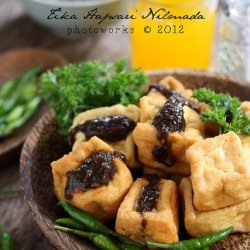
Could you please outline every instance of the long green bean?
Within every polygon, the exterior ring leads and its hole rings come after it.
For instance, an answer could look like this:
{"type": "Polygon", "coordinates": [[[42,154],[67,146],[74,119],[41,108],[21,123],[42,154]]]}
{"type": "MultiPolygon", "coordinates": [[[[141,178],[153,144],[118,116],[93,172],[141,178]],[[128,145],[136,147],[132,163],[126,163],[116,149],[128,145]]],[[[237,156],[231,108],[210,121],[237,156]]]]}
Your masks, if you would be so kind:
{"type": "Polygon", "coordinates": [[[72,218],[59,218],[61,219],[57,219],[56,222],[57,223],[61,225],[66,226],[71,228],[81,230],[85,230],[86,232],[86,228],[83,224],[72,218]]]}
{"type": "Polygon", "coordinates": [[[233,232],[233,227],[229,227],[221,231],[208,235],[207,235],[193,239],[186,240],[175,243],[164,244],[155,242],[147,242],[147,246],[151,247],[155,247],[160,249],[179,250],[191,250],[189,249],[196,250],[203,250],[219,241],[220,240],[226,237],[231,233],[233,232]]]}
{"type": "Polygon", "coordinates": [[[69,214],[69,216],[82,223],[89,231],[101,233],[105,235],[109,235],[117,238],[124,243],[134,245],[140,247],[144,247],[139,243],[130,239],[123,235],[121,235],[108,228],[108,227],[91,215],[70,205],[70,204],[64,201],[59,201],[58,204],[60,206],[69,214]]]}
{"type": "Polygon", "coordinates": [[[79,236],[87,238],[96,246],[101,250],[120,250],[119,246],[109,238],[106,236],[102,234],[98,233],[88,232],[72,229],[55,225],[54,224],[54,228],[57,230],[61,230],[60,231],[72,233],[79,236]]]}

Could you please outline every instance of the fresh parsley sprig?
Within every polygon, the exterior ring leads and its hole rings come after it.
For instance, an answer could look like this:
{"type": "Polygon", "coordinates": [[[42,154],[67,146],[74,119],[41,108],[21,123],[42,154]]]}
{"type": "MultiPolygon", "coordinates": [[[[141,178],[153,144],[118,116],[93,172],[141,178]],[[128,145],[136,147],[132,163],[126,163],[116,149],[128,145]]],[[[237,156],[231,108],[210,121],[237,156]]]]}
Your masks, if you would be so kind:
{"type": "Polygon", "coordinates": [[[125,105],[137,103],[139,99],[143,94],[140,87],[149,81],[145,74],[137,69],[128,69],[128,60],[120,60],[114,63],[102,64],[98,61],[92,61],[84,63],[72,64],[55,69],[52,71],[48,71],[41,76],[40,81],[40,91],[45,100],[55,112],[57,121],[59,125],[61,134],[66,135],[72,123],[73,117],[86,110],[98,107],[114,105],[120,103],[125,105]]]}
{"type": "Polygon", "coordinates": [[[250,120],[246,114],[241,107],[241,102],[237,97],[233,97],[228,94],[222,93],[216,93],[212,90],[204,88],[200,88],[193,91],[193,96],[201,102],[207,103],[210,107],[204,112],[203,112],[201,116],[203,121],[209,121],[214,122],[220,125],[220,134],[226,133],[230,131],[233,131],[238,134],[243,134],[250,135],[250,120]]]}

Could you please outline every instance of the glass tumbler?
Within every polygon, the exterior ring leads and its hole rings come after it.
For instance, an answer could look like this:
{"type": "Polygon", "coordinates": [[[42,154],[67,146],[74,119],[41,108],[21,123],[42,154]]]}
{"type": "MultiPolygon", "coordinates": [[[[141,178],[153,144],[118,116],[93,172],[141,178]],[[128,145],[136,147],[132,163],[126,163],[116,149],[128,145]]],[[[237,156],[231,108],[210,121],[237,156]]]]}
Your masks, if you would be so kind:
{"type": "Polygon", "coordinates": [[[173,68],[194,68],[205,69],[209,67],[211,60],[214,40],[218,1],[216,0],[142,0],[138,0],[130,10],[130,14],[133,14],[136,18],[131,20],[130,24],[133,29],[131,36],[131,61],[133,67],[142,67],[142,69],[154,69],[170,67],[173,68]]]}
{"type": "Polygon", "coordinates": [[[250,0],[223,0],[222,3],[222,8],[220,17],[219,28],[219,40],[217,65],[216,69],[220,72],[239,77],[246,80],[250,81],[250,0]]]}

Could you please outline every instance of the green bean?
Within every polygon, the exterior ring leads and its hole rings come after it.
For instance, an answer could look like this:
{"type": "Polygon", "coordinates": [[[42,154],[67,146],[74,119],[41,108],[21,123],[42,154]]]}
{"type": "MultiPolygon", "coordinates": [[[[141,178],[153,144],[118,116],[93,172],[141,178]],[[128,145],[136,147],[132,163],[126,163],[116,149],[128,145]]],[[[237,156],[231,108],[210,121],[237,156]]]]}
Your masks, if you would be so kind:
{"type": "Polygon", "coordinates": [[[59,218],[61,219],[57,219],[56,221],[59,225],[60,224],[64,226],[67,226],[74,229],[82,230],[86,230],[86,228],[83,224],[72,218],[59,218]]]}
{"type": "Polygon", "coordinates": [[[23,88],[19,90],[18,97],[20,102],[27,102],[36,95],[37,88],[34,83],[35,78],[34,80],[33,78],[33,81],[27,82],[26,84],[22,84],[23,88]]]}
{"type": "Polygon", "coordinates": [[[0,112],[1,116],[3,115],[7,115],[16,104],[16,98],[15,98],[11,96],[10,96],[8,100],[4,100],[2,98],[2,100],[0,99],[1,104],[1,108],[0,112]]]}
{"type": "Polygon", "coordinates": [[[194,239],[186,240],[175,243],[164,244],[160,243],[152,242],[147,242],[147,246],[165,249],[174,250],[191,250],[189,249],[196,250],[201,250],[210,246],[214,244],[220,240],[226,237],[231,233],[233,232],[233,227],[229,227],[225,229],[216,233],[200,237],[194,239]]]}
{"type": "Polygon", "coordinates": [[[41,100],[41,98],[39,97],[34,97],[29,103],[28,102],[26,106],[26,110],[24,114],[24,115],[26,118],[26,119],[30,117],[30,115],[34,113],[34,112],[37,108],[38,107],[41,100]]]}
{"type": "Polygon", "coordinates": [[[34,67],[26,71],[17,78],[17,81],[20,81],[21,83],[25,83],[29,81],[35,77],[40,73],[41,73],[41,68],[39,66],[35,66],[37,67],[34,67]]]}
{"type": "Polygon", "coordinates": [[[1,249],[4,250],[13,250],[13,241],[11,235],[6,231],[2,225],[0,225],[0,239],[1,249]]]}
{"type": "Polygon", "coordinates": [[[15,107],[11,110],[11,111],[6,118],[7,125],[8,124],[10,124],[18,119],[23,115],[25,108],[23,105],[19,105],[15,107]]]}
{"type": "MultiPolygon", "coordinates": [[[[81,230],[86,230],[86,227],[81,223],[74,219],[70,218],[59,218],[61,219],[57,219],[56,222],[57,223],[71,228],[81,230]]],[[[121,244],[119,245],[122,250],[142,250],[142,248],[135,245],[129,244],[121,244]]]]}
{"type": "Polygon", "coordinates": [[[15,81],[13,80],[10,80],[6,81],[2,86],[1,84],[0,91],[0,98],[8,98],[15,86],[15,81]]]}
{"type": "Polygon", "coordinates": [[[0,189],[0,197],[2,195],[6,196],[7,195],[19,195],[21,191],[17,189],[0,189]]]}
{"type": "Polygon", "coordinates": [[[17,117],[17,119],[12,121],[12,122],[8,124],[7,129],[11,130],[6,132],[9,133],[13,130],[23,125],[28,119],[35,111],[38,107],[40,102],[40,97],[36,97],[32,100],[25,106],[23,115],[21,117],[17,117]]]}
{"type": "Polygon", "coordinates": [[[102,234],[98,233],[88,232],[72,229],[55,225],[54,224],[54,229],[59,230],[65,232],[72,233],[79,236],[87,238],[96,246],[100,249],[103,250],[120,250],[119,246],[117,245],[110,239],[106,236],[102,234]]]}
{"type": "MultiPolygon", "coordinates": [[[[61,219],[57,219],[56,222],[57,223],[61,225],[66,226],[73,229],[84,230],[86,230],[86,227],[81,223],[74,219],[70,218],[59,218],[61,219]]],[[[135,245],[129,244],[118,244],[122,250],[142,250],[142,248],[135,245]]]]}
{"type": "Polygon", "coordinates": [[[125,236],[118,234],[109,228],[101,222],[91,215],[70,205],[70,204],[64,201],[60,201],[59,200],[58,205],[62,207],[70,216],[71,217],[80,222],[90,231],[97,232],[107,235],[109,235],[113,236],[117,238],[121,241],[127,244],[130,244],[135,245],[139,247],[143,247],[142,246],[141,244],[130,239],[125,236]]]}
{"type": "Polygon", "coordinates": [[[10,134],[17,128],[23,125],[34,112],[37,108],[40,102],[40,97],[37,97],[37,88],[35,84],[37,76],[41,70],[39,67],[36,67],[28,70],[19,76],[15,78],[4,83],[0,88],[0,121],[1,119],[0,128],[0,137],[4,137],[10,134]]]}
{"type": "Polygon", "coordinates": [[[70,216],[71,217],[80,222],[89,230],[95,232],[104,233],[102,234],[107,234],[107,231],[108,233],[110,229],[105,225],[91,215],[72,206],[66,202],[62,201],[59,201],[58,204],[59,206],[63,207],[63,208],[70,216]]]}

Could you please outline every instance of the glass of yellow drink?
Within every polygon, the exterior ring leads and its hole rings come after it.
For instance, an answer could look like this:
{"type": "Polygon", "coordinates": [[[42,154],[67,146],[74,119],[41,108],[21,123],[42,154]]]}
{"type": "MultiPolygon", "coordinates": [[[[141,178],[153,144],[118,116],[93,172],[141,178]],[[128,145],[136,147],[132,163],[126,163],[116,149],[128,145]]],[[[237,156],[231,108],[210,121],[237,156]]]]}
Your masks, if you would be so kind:
{"type": "Polygon", "coordinates": [[[205,69],[209,67],[211,61],[215,31],[216,16],[218,0],[139,0],[130,10],[130,14],[136,17],[131,20],[130,24],[133,31],[131,35],[131,62],[133,67],[142,67],[142,69],[151,69],[171,67],[172,68],[194,68],[205,69]]]}

